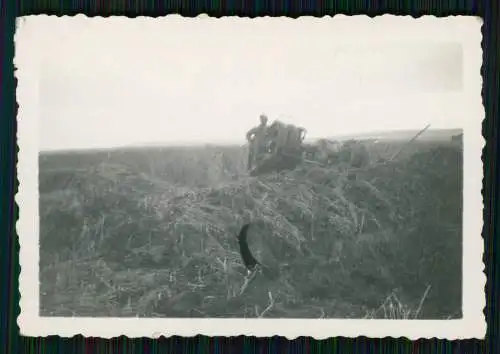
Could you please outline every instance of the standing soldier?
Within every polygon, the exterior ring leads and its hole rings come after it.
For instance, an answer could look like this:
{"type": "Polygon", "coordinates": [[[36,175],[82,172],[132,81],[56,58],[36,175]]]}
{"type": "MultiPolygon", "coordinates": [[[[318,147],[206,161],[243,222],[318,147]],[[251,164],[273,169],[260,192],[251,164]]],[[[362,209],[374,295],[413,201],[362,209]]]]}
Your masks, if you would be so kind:
{"type": "Polygon", "coordinates": [[[250,148],[248,162],[248,169],[251,169],[253,166],[254,160],[259,156],[260,152],[264,150],[266,141],[265,140],[266,135],[267,131],[267,125],[268,119],[266,115],[262,114],[260,117],[260,122],[259,126],[253,128],[248,131],[246,135],[246,138],[250,145],[250,148]]]}
{"type": "Polygon", "coordinates": [[[343,143],[340,153],[342,154],[342,160],[350,166],[356,168],[363,168],[370,164],[370,156],[368,150],[364,144],[360,142],[351,139],[343,143]]]}
{"type": "Polygon", "coordinates": [[[321,139],[316,142],[316,147],[317,149],[315,153],[315,160],[325,165],[329,165],[335,163],[340,159],[339,154],[341,150],[340,143],[326,139],[321,139]]]}

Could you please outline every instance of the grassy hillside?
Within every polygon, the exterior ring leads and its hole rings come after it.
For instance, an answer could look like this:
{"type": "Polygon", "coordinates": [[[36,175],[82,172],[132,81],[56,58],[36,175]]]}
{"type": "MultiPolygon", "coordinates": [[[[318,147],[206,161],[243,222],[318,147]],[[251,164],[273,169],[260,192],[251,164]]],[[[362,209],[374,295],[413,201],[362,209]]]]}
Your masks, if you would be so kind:
{"type": "MultiPolygon", "coordinates": [[[[359,171],[304,166],[286,173],[250,178],[245,172],[246,150],[238,147],[158,148],[41,154],[40,159],[40,289],[41,315],[78,316],[262,317],[439,318],[461,318],[462,196],[462,148],[447,142],[415,142],[392,163],[375,165],[359,171]],[[271,278],[256,276],[247,287],[244,283],[245,272],[237,250],[236,234],[244,222],[252,221],[249,238],[253,252],[274,273],[271,278]]],[[[369,144],[372,160],[391,157],[405,143],[389,141],[369,144]]]]}

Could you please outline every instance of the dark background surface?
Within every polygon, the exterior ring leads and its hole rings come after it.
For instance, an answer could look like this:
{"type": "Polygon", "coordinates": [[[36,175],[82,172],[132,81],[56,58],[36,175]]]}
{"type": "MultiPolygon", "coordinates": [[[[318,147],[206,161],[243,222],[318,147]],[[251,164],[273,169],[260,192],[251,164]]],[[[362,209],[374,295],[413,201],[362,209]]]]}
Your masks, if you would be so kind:
{"type": "Polygon", "coordinates": [[[62,352],[199,352],[355,352],[496,353],[500,352],[498,340],[499,322],[498,299],[499,241],[493,237],[497,227],[497,190],[498,180],[497,169],[498,143],[497,134],[498,130],[499,74],[498,69],[499,9],[497,1],[474,2],[470,1],[414,1],[410,2],[384,1],[376,5],[370,2],[350,1],[329,2],[326,6],[318,8],[307,2],[288,6],[279,6],[265,2],[247,4],[229,5],[225,2],[192,2],[182,5],[178,2],[126,1],[95,2],[53,1],[0,2],[1,48],[2,58],[0,100],[1,114],[0,143],[0,194],[2,198],[0,206],[1,232],[0,259],[2,270],[0,281],[1,296],[0,319],[0,351],[9,353],[62,352]],[[16,114],[14,70],[12,60],[14,52],[13,39],[15,16],[41,13],[63,15],[82,13],[92,16],[98,15],[159,16],[171,13],[179,13],[185,16],[194,16],[200,13],[206,13],[212,16],[235,15],[248,16],[273,15],[297,17],[302,15],[367,14],[373,16],[386,13],[417,16],[428,14],[439,16],[456,15],[479,15],[484,19],[483,34],[484,63],[482,71],[484,81],[483,98],[486,111],[486,119],[483,125],[483,133],[487,142],[484,153],[484,221],[485,253],[486,273],[488,277],[486,314],[488,322],[487,340],[449,341],[434,339],[414,341],[399,339],[334,338],[322,341],[303,338],[288,342],[283,338],[260,339],[239,337],[233,338],[209,338],[201,336],[185,339],[177,337],[159,340],[145,339],[129,340],[123,337],[110,340],[86,339],[80,336],[69,339],[62,339],[54,336],[42,339],[20,337],[16,321],[19,310],[18,276],[19,272],[18,245],[14,228],[18,211],[13,201],[17,186],[15,175],[16,150],[15,137],[16,128],[15,119],[16,114]]]}

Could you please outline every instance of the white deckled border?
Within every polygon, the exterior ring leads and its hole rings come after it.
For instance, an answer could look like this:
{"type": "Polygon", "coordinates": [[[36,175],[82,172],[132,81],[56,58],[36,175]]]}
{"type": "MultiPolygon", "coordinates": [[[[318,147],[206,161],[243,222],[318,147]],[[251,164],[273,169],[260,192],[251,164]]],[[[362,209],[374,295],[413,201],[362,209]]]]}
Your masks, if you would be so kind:
{"type": "Polygon", "coordinates": [[[102,17],[88,18],[82,15],[60,17],[40,15],[20,18],[16,35],[16,48],[15,65],[17,69],[18,135],[19,155],[18,166],[19,192],[15,197],[20,209],[17,230],[19,236],[21,272],[20,276],[21,310],[18,321],[22,335],[35,336],[59,335],[66,337],[78,334],[108,338],[123,335],[131,337],[152,337],[177,335],[192,336],[200,334],[229,336],[238,335],[270,336],[279,335],[292,339],[302,335],[321,339],[335,336],[404,337],[411,339],[436,337],[450,339],[484,338],[486,327],[484,314],[486,277],[484,273],[482,228],[483,224],[483,206],[481,193],[483,174],[481,154],[485,142],[481,132],[484,110],[481,97],[482,79],[480,73],[482,61],[481,36],[482,19],[462,16],[443,18],[427,16],[416,19],[409,16],[401,17],[386,15],[374,18],[363,16],[307,17],[297,19],[268,17],[255,19],[232,17],[217,19],[203,15],[193,19],[172,15],[162,18],[150,18],[102,17]],[[464,197],[463,320],[368,320],[290,319],[194,319],[82,318],[40,317],[38,312],[39,300],[38,276],[39,272],[38,157],[39,122],[38,117],[38,61],[40,49],[36,41],[36,33],[43,30],[43,25],[53,21],[77,22],[86,21],[96,21],[117,24],[133,21],[156,26],[168,21],[172,22],[195,21],[200,25],[215,25],[219,22],[254,22],[273,30],[282,29],[294,22],[294,30],[303,30],[308,26],[323,26],[333,31],[341,31],[344,42],[363,41],[371,42],[412,39],[427,41],[449,41],[462,43],[464,58],[464,88],[472,98],[468,120],[462,122],[464,131],[464,197]]]}

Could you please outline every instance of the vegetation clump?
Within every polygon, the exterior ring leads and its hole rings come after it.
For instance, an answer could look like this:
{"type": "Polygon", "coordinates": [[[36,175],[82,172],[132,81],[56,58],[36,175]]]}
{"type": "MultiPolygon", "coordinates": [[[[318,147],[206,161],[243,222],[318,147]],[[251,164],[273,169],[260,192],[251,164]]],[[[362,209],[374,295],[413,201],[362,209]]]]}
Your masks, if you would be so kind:
{"type": "Polygon", "coordinates": [[[40,183],[41,250],[40,267],[42,315],[113,316],[335,318],[461,318],[462,230],[462,151],[451,144],[417,145],[413,152],[394,161],[376,163],[385,157],[379,145],[370,147],[373,164],[360,170],[343,166],[323,167],[304,164],[290,171],[249,178],[245,171],[245,151],[239,147],[179,150],[97,152],[76,158],[41,156],[40,183]],[[251,222],[248,239],[254,256],[272,272],[272,276],[255,275],[249,283],[238,249],[237,235],[242,225],[251,222]],[[66,171],[59,166],[65,162],[66,171]]]}

